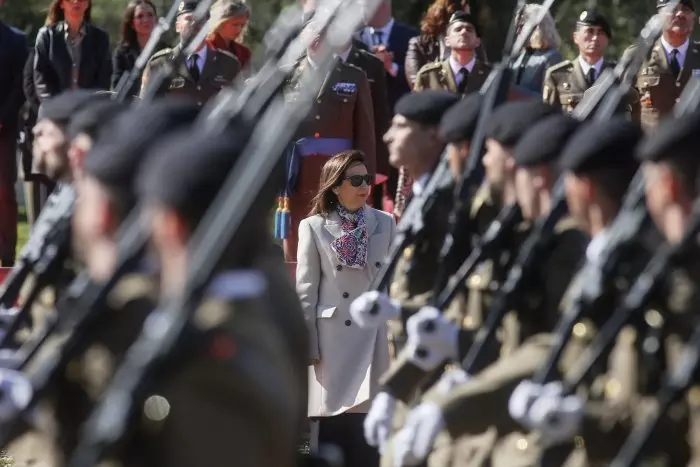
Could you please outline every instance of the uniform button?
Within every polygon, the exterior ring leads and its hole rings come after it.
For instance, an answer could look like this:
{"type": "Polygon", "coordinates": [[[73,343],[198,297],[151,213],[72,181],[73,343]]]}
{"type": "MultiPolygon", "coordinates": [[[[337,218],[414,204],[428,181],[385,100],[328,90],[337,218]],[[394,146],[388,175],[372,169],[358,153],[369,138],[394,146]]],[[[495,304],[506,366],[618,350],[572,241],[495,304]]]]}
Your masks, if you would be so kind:
{"type": "Polygon", "coordinates": [[[349,293],[345,292],[342,294],[343,298],[347,299],[349,297],[349,293]]]}
{"type": "Polygon", "coordinates": [[[316,138],[319,138],[320,136],[320,132],[319,134],[318,132],[314,134],[315,139],[316,138]]]}
{"type": "Polygon", "coordinates": [[[320,115],[316,115],[315,118],[316,120],[320,120],[320,115]]]}
{"type": "Polygon", "coordinates": [[[322,102],[321,99],[317,99],[317,101],[316,102],[320,104],[322,102]]]}
{"type": "Polygon", "coordinates": [[[343,100],[344,103],[347,103],[348,101],[345,97],[343,100]]]}
{"type": "Polygon", "coordinates": [[[352,323],[351,320],[346,320],[344,324],[346,325],[344,326],[349,326],[347,327],[351,326],[352,323]]]}
{"type": "Polygon", "coordinates": [[[526,450],[528,447],[528,443],[526,439],[525,438],[521,438],[517,440],[516,445],[517,449],[522,450],[526,450]]]}
{"type": "Polygon", "coordinates": [[[341,271],[342,269],[342,265],[337,265],[336,268],[337,271],[341,271]]]}
{"type": "Polygon", "coordinates": [[[201,86],[198,85],[197,88],[199,90],[201,90],[201,86]]]}
{"type": "Polygon", "coordinates": [[[378,261],[378,262],[375,263],[375,265],[377,268],[381,267],[382,263],[378,261]]]}
{"type": "Polygon", "coordinates": [[[680,82],[676,82],[676,87],[681,87],[681,83],[680,82]]]}

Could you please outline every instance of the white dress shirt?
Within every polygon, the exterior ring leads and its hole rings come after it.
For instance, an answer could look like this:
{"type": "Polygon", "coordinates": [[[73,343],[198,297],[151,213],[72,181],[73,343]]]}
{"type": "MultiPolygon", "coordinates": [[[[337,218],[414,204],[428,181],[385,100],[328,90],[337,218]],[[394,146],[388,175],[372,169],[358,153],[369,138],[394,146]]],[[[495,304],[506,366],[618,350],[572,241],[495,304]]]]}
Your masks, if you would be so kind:
{"type": "Polygon", "coordinates": [[[420,196],[427,184],[430,179],[430,173],[426,173],[421,176],[413,182],[412,191],[414,196],[420,196]]]}
{"type": "MultiPolygon", "coordinates": [[[[387,24],[380,28],[376,28],[369,26],[364,29],[362,36],[363,42],[369,46],[384,45],[388,47],[388,40],[396,20],[392,17],[387,24]],[[381,38],[380,42],[377,41],[377,37],[375,36],[375,32],[381,33],[381,38]]],[[[394,77],[398,74],[399,66],[396,62],[394,62],[389,73],[394,77]]]]}
{"type": "Polygon", "coordinates": [[[466,68],[470,75],[474,67],[476,59],[474,55],[473,59],[465,65],[461,65],[453,56],[450,56],[448,60],[454,76],[458,87],[461,83],[463,77],[460,73],[462,68],[466,68]]]}
{"type": "Polygon", "coordinates": [[[665,51],[667,60],[670,65],[672,58],[672,52],[674,49],[678,51],[676,58],[678,62],[681,70],[683,68],[685,60],[686,59],[689,46],[689,39],[684,42],[683,44],[678,47],[674,47],[670,44],[662,37],[661,40],[662,45],[665,51]]]}
{"type": "Polygon", "coordinates": [[[590,69],[593,68],[595,69],[595,74],[594,78],[597,79],[600,75],[604,61],[603,58],[599,59],[594,65],[590,65],[583,57],[579,56],[578,59],[581,68],[585,77],[587,78],[590,69]]]}

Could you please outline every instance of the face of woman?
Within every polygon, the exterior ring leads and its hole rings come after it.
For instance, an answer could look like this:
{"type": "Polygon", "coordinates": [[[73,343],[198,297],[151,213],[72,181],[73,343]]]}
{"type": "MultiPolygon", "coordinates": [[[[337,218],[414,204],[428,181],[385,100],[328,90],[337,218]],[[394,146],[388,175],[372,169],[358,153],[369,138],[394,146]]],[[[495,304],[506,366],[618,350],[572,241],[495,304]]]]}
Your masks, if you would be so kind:
{"type": "Polygon", "coordinates": [[[90,5],[90,0],[62,0],[61,5],[64,15],[66,18],[82,19],[90,5]]]}
{"type": "Polygon", "coordinates": [[[237,40],[245,26],[247,25],[248,20],[248,16],[238,16],[227,19],[219,28],[218,32],[221,37],[225,40],[229,41],[233,41],[237,40]]]}
{"type": "Polygon", "coordinates": [[[344,178],[340,186],[333,188],[334,192],[338,198],[341,205],[350,211],[355,211],[361,208],[366,202],[371,190],[371,177],[368,173],[366,166],[359,162],[352,165],[346,170],[344,178]]]}
{"type": "Polygon", "coordinates": [[[132,25],[137,35],[149,36],[154,28],[156,21],[155,12],[148,4],[141,4],[135,7],[132,25]]]}

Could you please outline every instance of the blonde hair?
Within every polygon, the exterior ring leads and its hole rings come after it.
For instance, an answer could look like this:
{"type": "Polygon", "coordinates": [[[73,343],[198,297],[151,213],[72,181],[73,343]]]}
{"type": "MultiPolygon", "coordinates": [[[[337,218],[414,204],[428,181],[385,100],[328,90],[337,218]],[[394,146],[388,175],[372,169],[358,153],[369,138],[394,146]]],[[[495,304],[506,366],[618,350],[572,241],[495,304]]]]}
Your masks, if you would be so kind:
{"type": "MultiPolygon", "coordinates": [[[[246,0],[217,0],[210,8],[209,31],[210,31],[209,36],[210,39],[214,37],[219,27],[227,20],[234,17],[245,17],[250,18],[251,14],[251,8],[246,0]]],[[[246,35],[248,27],[246,26],[241,32],[241,34],[238,40],[240,41],[246,35]]]]}
{"type": "MultiPolygon", "coordinates": [[[[548,11],[533,33],[530,38],[530,44],[533,48],[543,50],[552,48],[557,49],[561,48],[562,41],[561,37],[557,30],[555,21],[548,11]]],[[[529,17],[538,15],[542,6],[538,4],[526,4],[522,14],[521,20],[523,23],[527,21],[529,17]]]]}

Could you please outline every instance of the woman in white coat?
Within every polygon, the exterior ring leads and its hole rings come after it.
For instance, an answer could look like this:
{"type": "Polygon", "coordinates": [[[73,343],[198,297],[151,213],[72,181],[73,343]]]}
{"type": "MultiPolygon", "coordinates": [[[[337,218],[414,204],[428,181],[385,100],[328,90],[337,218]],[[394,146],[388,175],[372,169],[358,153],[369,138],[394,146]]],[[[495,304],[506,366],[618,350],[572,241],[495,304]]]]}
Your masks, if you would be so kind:
{"type": "Polygon", "coordinates": [[[362,152],[352,150],[342,152],[328,160],[322,169],[318,195],[313,199],[310,215],[299,224],[298,262],[296,273],[297,290],[310,332],[310,378],[308,416],[318,422],[318,444],[336,444],[344,453],[346,467],[372,467],[378,465],[378,455],[375,449],[366,444],[363,434],[363,420],[378,389],[378,379],[387,368],[389,360],[386,328],[362,329],[352,320],[349,310],[351,301],[366,291],[388,250],[396,228],[393,216],[366,206],[373,176],[368,173],[362,152]]]}

